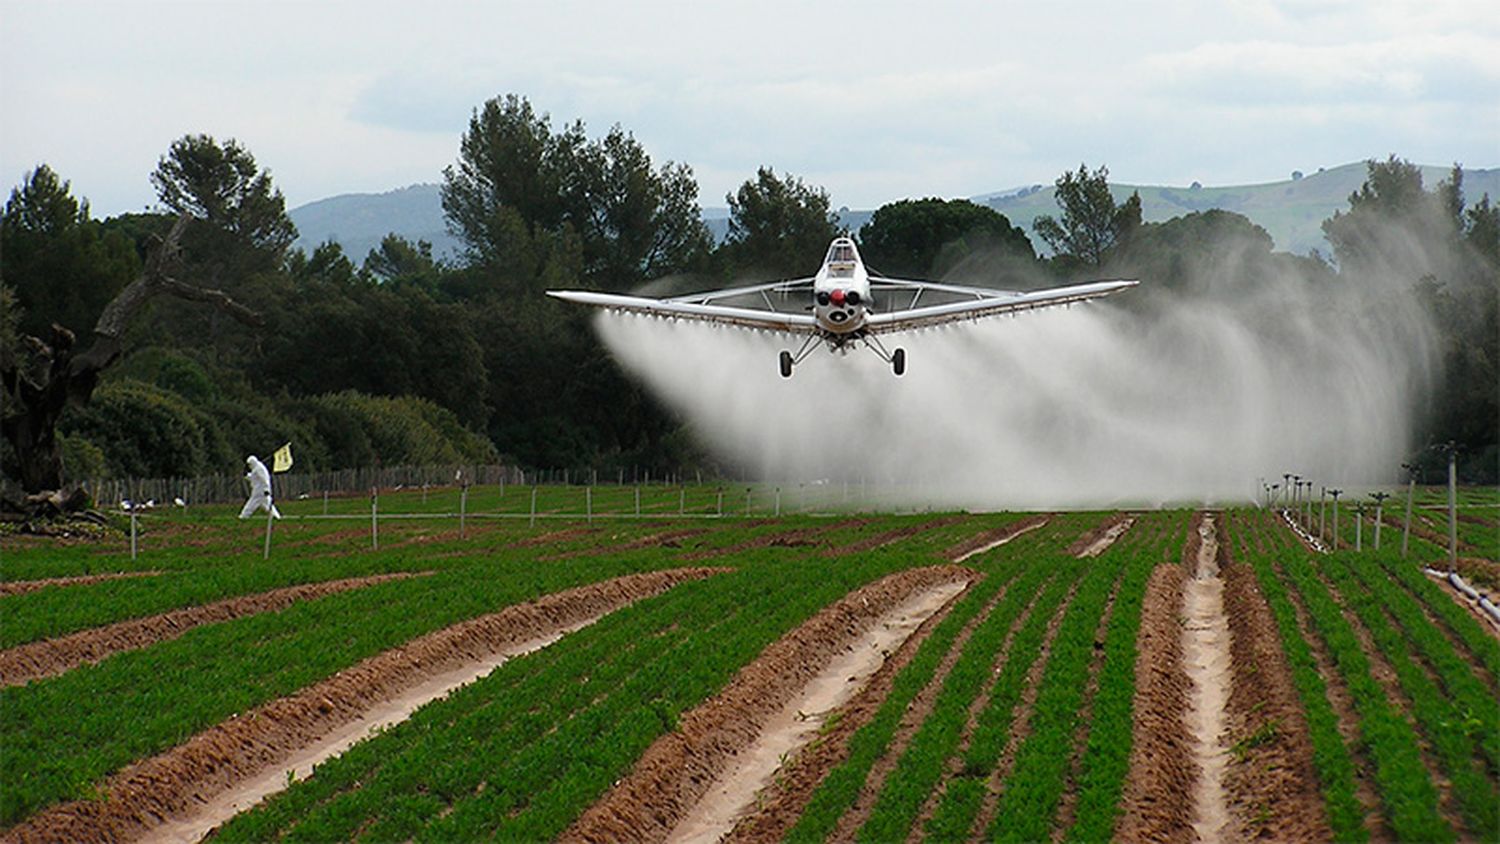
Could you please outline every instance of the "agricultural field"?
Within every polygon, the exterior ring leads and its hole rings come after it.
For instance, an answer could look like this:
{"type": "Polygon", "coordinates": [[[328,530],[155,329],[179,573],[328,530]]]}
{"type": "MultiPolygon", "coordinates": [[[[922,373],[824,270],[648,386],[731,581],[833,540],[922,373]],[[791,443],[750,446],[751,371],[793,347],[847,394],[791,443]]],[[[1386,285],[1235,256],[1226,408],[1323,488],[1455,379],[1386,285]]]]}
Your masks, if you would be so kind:
{"type": "MultiPolygon", "coordinates": [[[[1500,630],[1420,564],[1446,562],[1446,516],[1424,490],[1407,558],[1388,501],[1381,549],[1351,546],[1355,522],[1340,523],[1340,548],[1317,553],[1272,510],[895,514],[839,508],[849,491],[763,488],[549,487],[382,492],[373,531],[369,498],[286,501],[266,559],[265,523],[219,507],[159,508],[141,517],[134,560],[127,532],[78,539],[0,535],[0,841],[210,839],[217,841],[452,840],[1008,841],[1191,840],[1497,840],[1500,828],[1500,630]]],[[[1465,567],[1494,575],[1495,493],[1466,491],[1465,567]]]]}

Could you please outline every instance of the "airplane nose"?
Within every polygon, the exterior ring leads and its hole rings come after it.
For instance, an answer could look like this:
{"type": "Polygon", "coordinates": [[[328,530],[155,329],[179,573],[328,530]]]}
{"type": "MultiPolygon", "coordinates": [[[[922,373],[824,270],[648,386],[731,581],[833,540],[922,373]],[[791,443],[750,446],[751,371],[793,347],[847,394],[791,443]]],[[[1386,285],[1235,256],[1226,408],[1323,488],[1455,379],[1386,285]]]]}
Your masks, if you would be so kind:
{"type": "Polygon", "coordinates": [[[832,290],[831,297],[830,297],[834,305],[838,306],[842,306],[846,297],[845,291],[841,289],[832,290]]]}

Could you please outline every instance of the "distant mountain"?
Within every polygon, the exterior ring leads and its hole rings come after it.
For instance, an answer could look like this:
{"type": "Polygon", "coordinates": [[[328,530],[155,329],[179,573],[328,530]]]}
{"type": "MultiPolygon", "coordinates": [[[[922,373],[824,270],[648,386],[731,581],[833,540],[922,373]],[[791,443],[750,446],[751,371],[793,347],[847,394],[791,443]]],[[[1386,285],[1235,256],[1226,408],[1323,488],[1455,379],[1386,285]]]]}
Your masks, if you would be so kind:
{"type": "MultiPolygon", "coordinates": [[[[1266,184],[1220,187],[1113,184],[1110,189],[1119,202],[1137,190],[1141,195],[1144,220],[1155,223],[1192,212],[1216,208],[1241,213],[1268,231],[1277,249],[1303,255],[1315,249],[1328,254],[1320,224],[1337,210],[1348,210],[1348,196],[1360,188],[1368,171],[1362,161],[1266,184]]],[[[292,209],[289,213],[301,236],[294,245],[309,252],[328,240],[339,242],[350,259],[358,263],[391,231],[412,241],[425,240],[433,244],[434,256],[453,260],[462,253],[462,244],[447,232],[438,185],[421,184],[377,194],[348,194],[320,200],[292,209]]],[[[1031,228],[1036,216],[1059,214],[1052,184],[1035,184],[976,195],[971,201],[994,208],[1026,231],[1041,252],[1045,250],[1031,228]]],[[[1464,193],[1470,204],[1488,192],[1493,201],[1500,201],[1500,168],[1464,170],[1464,193]]],[[[718,240],[727,234],[729,210],[723,207],[702,208],[703,219],[718,240]]],[[[855,232],[870,219],[874,210],[838,209],[839,225],[855,232]]],[[[1430,189],[1449,175],[1449,167],[1423,166],[1424,184],[1430,189]]]]}
{"type": "MultiPolygon", "coordinates": [[[[1302,255],[1316,249],[1326,255],[1330,250],[1320,227],[1335,211],[1348,211],[1348,197],[1363,185],[1368,171],[1365,162],[1358,162],[1266,184],[1223,187],[1173,187],[1146,185],[1112,184],[1110,189],[1117,202],[1127,199],[1134,190],[1140,192],[1144,221],[1159,222],[1189,213],[1217,208],[1242,214],[1269,232],[1278,250],[1302,255]]],[[[1038,215],[1060,216],[1053,185],[1038,185],[974,197],[973,201],[994,208],[1026,231],[1041,252],[1046,248],[1034,234],[1031,224],[1038,215]]],[[[1471,204],[1487,192],[1493,201],[1500,201],[1500,168],[1464,171],[1464,194],[1471,204]]],[[[1429,191],[1450,174],[1450,167],[1422,166],[1424,185],[1429,191]]]]}
{"type": "Polygon", "coordinates": [[[346,194],[312,202],[290,210],[289,215],[300,233],[293,245],[310,254],[318,245],[331,240],[339,243],[348,257],[356,264],[361,264],[372,249],[376,249],[386,235],[393,232],[414,243],[424,240],[432,244],[434,257],[452,260],[463,252],[461,241],[448,233],[441,205],[440,188],[437,184],[418,184],[379,194],[346,194]]]}

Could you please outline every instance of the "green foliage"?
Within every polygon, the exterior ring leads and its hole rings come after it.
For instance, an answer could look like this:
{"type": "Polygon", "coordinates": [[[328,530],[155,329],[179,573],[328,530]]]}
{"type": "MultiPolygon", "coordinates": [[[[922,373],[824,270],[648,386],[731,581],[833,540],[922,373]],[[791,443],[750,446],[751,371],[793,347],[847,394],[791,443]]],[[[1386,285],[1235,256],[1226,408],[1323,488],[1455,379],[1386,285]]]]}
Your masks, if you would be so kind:
{"type": "MultiPolygon", "coordinates": [[[[73,198],[70,185],[44,164],[31,171],[20,186],[12,190],[0,222],[0,255],[4,255],[0,278],[14,295],[14,310],[6,308],[10,330],[50,339],[49,326],[55,322],[83,337],[88,335],[105,304],[127,285],[140,268],[132,242],[118,233],[109,231],[91,218],[87,202],[73,198]]],[[[14,348],[15,336],[0,329],[0,340],[7,350],[14,348]]]]}
{"type": "Polygon", "coordinates": [[[805,277],[812,274],[831,240],[838,234],[829,207],[829,197],[825,190],[808,186],[794,176],[778,177],[770,167],[760,167],[754,180],[745,181],[734,194],[726,197],[730,210],[728,235],[720,250],[719,259],[731,276],[805,277]]]}
{"type": "Polygon", "coordinates": [[[1061,221],[1049,215],[1039,216],[1033,222],[1034,230],[1058,256],[1070,258],[1090,267],[1100,267],[1112,249],[1128,240],[1142,222],[1141,200],[1137,192],[1123,203],[1116,205],[1108,185],[1108,168],[1102,166],[1091,173],[1082,163],[1077,173],[1065,172],[1056,182],[1056,201],[1063,213],[1061,221]]]}
{"type": "Polygon", "coordinates": [[[109,463],[103,450],[85,437],[63,433],[58,438],[62,456],[65,483],[76,483],[91,479],[111,477],[109,463]]]}
{"type": "Polygon", "coordinates": [[[862,255],[870,265],[889,275],[903,277],[942,278],[963,262],[978,255],[994,253],[1024,266],[1034,262],[1034,249],[1021,229],[995,210],[964,200],[945,200],[930,198],[921,200],[902,200],[877,209],[867,224],[859,230],[862,255]]]}
{"type": "MultiPolygon", "coordinates": [[[[312,424],[320,434],[328,435],[330,423],[353,422],[356,430],[367,434],[371,457],[380,465],[424,465],[492,460],[495,456],[493,448],[487,441],[464,429],[453,413],[429,401],[409,396],[397,398],[368,396],[350,390],[305,401],[301,406],[312,418],[312,424]]],[[[357,434],[330,444],[329,455],[337,464],[343,458],[360,455],[364,442],[357,434]]]]}
{"type": "Polygon", "coordinates": [[[475,112],[460,145],[459,162],[445,169],[441,200],[452,229],[468,245],[471,262],[496,268],[527,262],[527,241],[557,237],[577,238],[583,281],[589,286],[613,290],[630,289],[649,279],[688,268],[704,259],[709,245],[708,231],[698,217],[697,186],[688,167],[669,163],[653,170],[649,156],[634,138],[616,125],[599,141],[589,141],[581,121],[554,133],[548,114],[537,114],[527,99],[512,94],[488,100],[475,112]]]}
{"type": "Polygon", "coordinates": [[[116,476],[139,477],[183,477],[231,469],[236,461],[206,414],[176,394],[134,379],[121,379],[97,388],[89,405],[75,409],[63,421],[62,432],[83,437],[99,446],[107,456],[110,473],[116,476]]]}
{"type": "Polygon", "coordinates": [[[273,187],[270,175],[259,168],[252,154],[232,138],[220,145],[211,135],[187,135],[174,142],[150,177],[163,205],[176,214],[186,214],[205,221],[215,231],[224,232],[255,250],[279,258],[296,237],[296,229],[286,214],[284,200],[279,190],[273,187]]]}

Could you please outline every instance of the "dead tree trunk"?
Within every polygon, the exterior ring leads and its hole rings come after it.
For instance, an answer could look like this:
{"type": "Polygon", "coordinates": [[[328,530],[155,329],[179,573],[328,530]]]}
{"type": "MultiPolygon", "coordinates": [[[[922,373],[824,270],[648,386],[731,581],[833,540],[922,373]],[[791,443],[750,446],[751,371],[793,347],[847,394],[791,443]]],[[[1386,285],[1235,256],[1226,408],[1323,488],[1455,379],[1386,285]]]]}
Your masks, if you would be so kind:
{"type": "MultiPolygon", "coordinates": [[[[94,328],[92,342],[87,351],[74,355],[75,337],[71,331],[54,323],[50,344],[31,336],[23,337],[21,353],[5,357],[0,369],[0,431],[14,451],[19,483],[31,505],[0,495],[0,509],[25,512],[43,495],[55,502],[59,497],[44,494],[63,489],[61,448],[56,435],[57,423],[68,404],[85,405],[97,385],[100,374],[119,359],[123,346],[123,338],[130,321],[151,298],[162,293],[213,305],[246,325],[261,326],[261,317],[219,290],[203,288],[177,281],[171,274],[180,259],[180,239],[191,218],[185,215],[178,218],[164,240],[160,240],[151,251],[141,274],[106,305],[94,328]]],[[[65,495],[60,498],[77,502],[78,495],[65,495]]]]}

